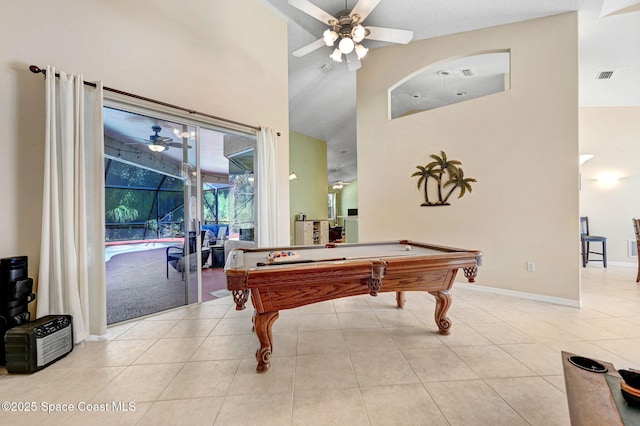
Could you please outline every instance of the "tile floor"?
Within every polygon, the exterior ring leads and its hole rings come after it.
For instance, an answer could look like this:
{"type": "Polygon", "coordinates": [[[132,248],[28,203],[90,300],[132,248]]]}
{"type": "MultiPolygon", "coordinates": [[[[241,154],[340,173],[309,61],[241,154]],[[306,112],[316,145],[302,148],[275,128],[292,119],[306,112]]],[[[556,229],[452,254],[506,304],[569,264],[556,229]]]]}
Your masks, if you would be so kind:
{"type": "Polygon", "coordinates": [[[35,404],[36,412],[0,412],[0,424],[23,425],[162,425],[243,425],[247,424],[274,425],[390,425],[394,424],[465,425],[568,425],[569,421],[560,353],[564,350],[612,362],[618,368],[640,368],[640,286],[635,284],[636,268],[590,266],[583,270],[583,309],[578,309],[454,288],[454,301],[448,315],[453,321],[451,336],[438,336],[433,318],[434,302],[429,294],[409,293],[405,310],[395,310],[393,294],[347,298],[282,312],[274,327],[275,350],[270,373],[255,374],[257,340],[251,331],[250,310],[236,312],[229,297],[109,328],[108,336],[78,345],[69,356],[33,375],[9,375],[0,368],[0,401],[35,404]],[[42,412],[46,408],[60,410],[71,407],[74,411],[42,412]]]}

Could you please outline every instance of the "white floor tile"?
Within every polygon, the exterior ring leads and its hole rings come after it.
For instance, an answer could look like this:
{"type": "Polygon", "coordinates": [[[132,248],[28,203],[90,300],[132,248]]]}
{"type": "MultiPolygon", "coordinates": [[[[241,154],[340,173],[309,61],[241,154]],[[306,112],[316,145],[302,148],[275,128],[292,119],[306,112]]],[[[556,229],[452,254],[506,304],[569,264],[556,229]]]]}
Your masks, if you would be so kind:
{"type": "Polygon", "coordinates": [[[640,300],[640,286],[635,284],[635,268],[593,266],[582,269],[582,309],[456,288],[449,316],[452,322],[450,335],[440,336],[433,319],[435,299],[427,293],[408,294],[405,309],[396,309],[394,292],[340,299],[283,311],[273,327],[273,350],[270,372],[257,375],[255,355],[260,343],[252,329],[252,308],[237,312],[230,297],[178,309],[110,327],[107,334],[75,346],[73,352],[44,370],[28,375],[13,375],[0,368],[0,401],[33,401],[39,403],[102,404],[133,410],[13,413],[0,411],[0,424],[22,425],[201,424],[229,425],[248,424],[276,425],[347,424],[351,425],[434,424],[464,425],[473,424],[512,425],[524,424],[569,425],[561,350],[609,362],[617,368],[640,368],[640,316],[636,315],[640,300]]]}

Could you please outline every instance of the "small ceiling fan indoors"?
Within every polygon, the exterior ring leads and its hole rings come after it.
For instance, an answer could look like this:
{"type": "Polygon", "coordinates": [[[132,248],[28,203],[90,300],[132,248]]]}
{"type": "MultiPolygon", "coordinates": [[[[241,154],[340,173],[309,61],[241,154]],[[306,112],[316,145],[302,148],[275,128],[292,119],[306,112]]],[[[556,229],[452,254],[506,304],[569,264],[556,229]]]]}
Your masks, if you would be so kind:
{"type": "Polygon", "coordinates": [[[335,181],[332,187],[334,189],[342,189],[345,185],[349,185],[350,183],[351,182],[335,181]]]}
{"type": "MultiPolygon", "coordinates": [[[[148,140],[144,139],[139,139],[145,143],[150,150],[154,152],[162,152],[167,150],[171,147],[182,148],[183,144],[180,142],[175,142],[172,138],[158,135],[162,129],[159,125],[155,125],[151,127],[151,128],[155,135],[150,135],[148,140]]],[[[187,146],[190,148],[192,146],[187,146]]]]}
{"type": "Polygon", "coordinates": [[[330,57],[337,62],[342,62],[342,56],[345,56],[349,71],[355,71],[361,67],[361,59],[367,54],[368,49],[360,43],[367,39],[403,44],[409,43],[413,37],[413,31],[369,26],[363,26],[363,22],[381,0],[359,0],[352,10],[347,10],[345,1],[345,9],[333,16],[307,0],[288,0],[289,4],[331,27],[323,32],[323,37],[293,52],[294,56],[301,57],[314,51],[324,46],[336,46],[330,57]]]}

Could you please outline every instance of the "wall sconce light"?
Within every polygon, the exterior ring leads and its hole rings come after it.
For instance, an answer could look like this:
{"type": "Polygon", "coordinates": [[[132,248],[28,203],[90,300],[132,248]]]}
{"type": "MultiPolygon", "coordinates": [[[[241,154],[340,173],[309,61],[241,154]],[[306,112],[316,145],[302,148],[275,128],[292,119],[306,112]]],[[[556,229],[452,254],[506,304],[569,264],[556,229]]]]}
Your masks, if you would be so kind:
{"type": "Polygon", "coordinates": [[[618,174],[610,172],[605,172],[607,173],[603,173],[596,177],[596,179],[601,186],[604,187],[608,188],[613,187],[617,184],[620,178],[618,174]]]}
{"type": "Polygon", "coordinates": [[[291,170],[289,176],[289,180],[293,180],[297,179],[297,176],[293,170],[291,170]]]}

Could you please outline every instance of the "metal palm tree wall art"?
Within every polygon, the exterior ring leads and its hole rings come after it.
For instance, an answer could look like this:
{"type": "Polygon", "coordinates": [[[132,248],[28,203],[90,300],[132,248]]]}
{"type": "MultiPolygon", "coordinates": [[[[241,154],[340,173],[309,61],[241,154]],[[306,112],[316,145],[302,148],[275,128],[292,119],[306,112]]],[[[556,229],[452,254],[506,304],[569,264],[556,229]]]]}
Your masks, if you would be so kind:
{"type": "Polygon", "coordinates": [[[441,151],[440,156],[433,154],[429,157],[434,160],[425,166],[415,166],[419,170],[410,175],[413,177],[419,177],[417,187],[424,192],[425,202],[420,206],[440,206],[451,205],[448,201],[451,195],[459,188],[459,193],[458,198],[460,198],[468,192],[472,192],[471,183],[477,180],[473,178],[465,178],[463,171],[460,167],[462,164],[460,161],[448,159],[445,152],[441,151]],[[437,201],[434,202],[430,201],[428,190],[430,180],[435,180],[437,184],[437,201]],[[446,195],[442,196],[445,191],[446,195]]]}

